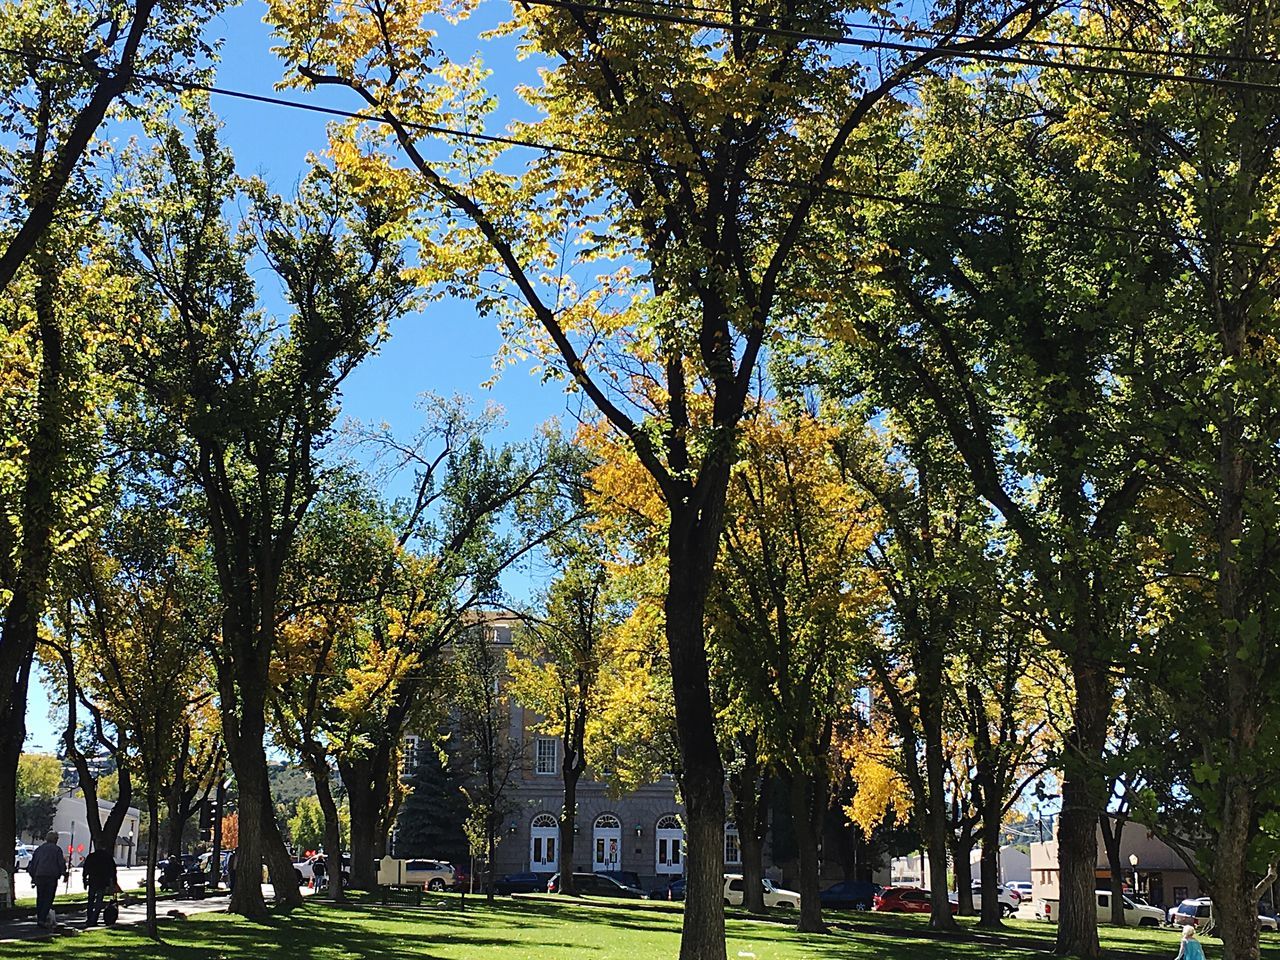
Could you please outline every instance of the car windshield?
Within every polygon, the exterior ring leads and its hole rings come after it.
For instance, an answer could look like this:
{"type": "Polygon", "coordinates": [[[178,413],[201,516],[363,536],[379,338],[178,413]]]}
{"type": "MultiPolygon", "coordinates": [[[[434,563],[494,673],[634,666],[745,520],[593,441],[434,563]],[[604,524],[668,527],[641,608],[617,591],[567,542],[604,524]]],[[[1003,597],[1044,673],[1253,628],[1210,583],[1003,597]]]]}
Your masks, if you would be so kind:
{"type": "Polygon", "coordinates": [[[769,879],[763,879],[762,882],[763,887],[766,892],[772,892],[776,889],[773,884],[769,879]]]}

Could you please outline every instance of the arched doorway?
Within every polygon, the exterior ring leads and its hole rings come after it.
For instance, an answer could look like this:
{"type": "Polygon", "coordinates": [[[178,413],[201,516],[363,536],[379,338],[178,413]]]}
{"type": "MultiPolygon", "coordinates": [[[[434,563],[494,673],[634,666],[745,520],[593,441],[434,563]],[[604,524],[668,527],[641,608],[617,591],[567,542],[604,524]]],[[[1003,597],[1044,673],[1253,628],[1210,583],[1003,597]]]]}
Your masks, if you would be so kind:
{"type": "Polygon", "coordinates": [[[621,868],[621,825],[619,819],[611,814],[602,814],[596,819],[593,829],[593,871],[598,872],[617,870],[621,868]]]}
{"type": "Polygon", "coordinates": [[[658,820],[655,831],[656,851],[655,872],[659,875],[683,874],[683,851],[684,831],[677,816],[669,814],[662,817],[658,820]]]}
{"type": "Polygon", "coordinates": [[[530,854],[530,871],[537,873],[552,873],[558,869],[558,848],[559,826],[555,817],[549,814],[543,813],[535,816],[531,822],[530,854]]]}

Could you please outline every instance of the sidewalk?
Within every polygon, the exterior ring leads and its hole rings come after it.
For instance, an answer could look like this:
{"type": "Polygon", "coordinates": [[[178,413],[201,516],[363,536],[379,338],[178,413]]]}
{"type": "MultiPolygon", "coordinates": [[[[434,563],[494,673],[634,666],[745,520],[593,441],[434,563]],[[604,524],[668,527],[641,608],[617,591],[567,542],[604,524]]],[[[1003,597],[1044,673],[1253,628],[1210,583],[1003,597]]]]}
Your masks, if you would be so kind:
{"type": "MultiPolygon", "coordinates": [[[[30,918],[0,922],[0,943],[7,942],[48,938],[56,936],[74,936],[89,929],[102,929],[100,918],[98,928],[85,927],[85,906],[83,902],[61,905],[55,901],[54,909],[58,917],[58,928],[54,931],[45,930],[36,924],[33,911],[30,918]]],[[[201,898],[167,898],[157,901],[157,918],[163,920],[175,912],[188,916],[200,913],[226,911],[229,905],[230,893],[221,891],[201,898]]],[[[144,899],[131,899],[128,907],[121,901],[117,926],[133,925],[144,922],[146,917],[146,905],[144,899]]],[[[273,892],[270,885],[263,884],[263,892],[269,903],[273,892]]],[[[310,895],[312,891],[303,889],[304,896],[310,895]]]]}

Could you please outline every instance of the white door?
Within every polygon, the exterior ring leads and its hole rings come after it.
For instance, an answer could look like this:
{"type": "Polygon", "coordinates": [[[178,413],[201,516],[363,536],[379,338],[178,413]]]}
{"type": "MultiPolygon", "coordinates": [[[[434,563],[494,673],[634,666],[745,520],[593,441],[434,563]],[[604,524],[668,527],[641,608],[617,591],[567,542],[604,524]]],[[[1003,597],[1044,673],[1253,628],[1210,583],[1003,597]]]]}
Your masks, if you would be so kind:
{"type": "Polygon", "coordinates": [[[605,813],[596,819],[593,830],[593,871],[598,872],[611,871],[621,869],[621,824],[617,817],[605,813]]]}
{"type": "Polygon", "coordinates": [[[531,826],[530,867],[532,873],[550,873],[558,870],[558,850],[559,828],[555,817],[548,814],[540,814],[533,819],[531,826]]]}
{"type": "Polygon", "coordinates": [[[673,815],[668,815],[659,819],[655,832],[656,850],[655,872],[659,875],[683,874],[683,847],[684,834],[678,818],[673,815]]]}

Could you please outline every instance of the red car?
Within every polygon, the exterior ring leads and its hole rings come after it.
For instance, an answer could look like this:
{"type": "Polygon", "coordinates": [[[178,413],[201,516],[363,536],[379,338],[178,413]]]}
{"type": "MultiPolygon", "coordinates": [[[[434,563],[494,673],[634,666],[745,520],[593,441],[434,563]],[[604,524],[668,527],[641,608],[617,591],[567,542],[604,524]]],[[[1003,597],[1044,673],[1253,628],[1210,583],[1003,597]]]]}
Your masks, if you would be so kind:
{"type": "MultiPolygon", "coordinates": [[[[876,894],[873,903],[873,910],[883,912],[930,913],[932,904],[930,892],[916,887],[889,887],[876,894]]],[[[953,914],[958,911],[958,905],[952,901],[948,903],[953,914]]]]}

